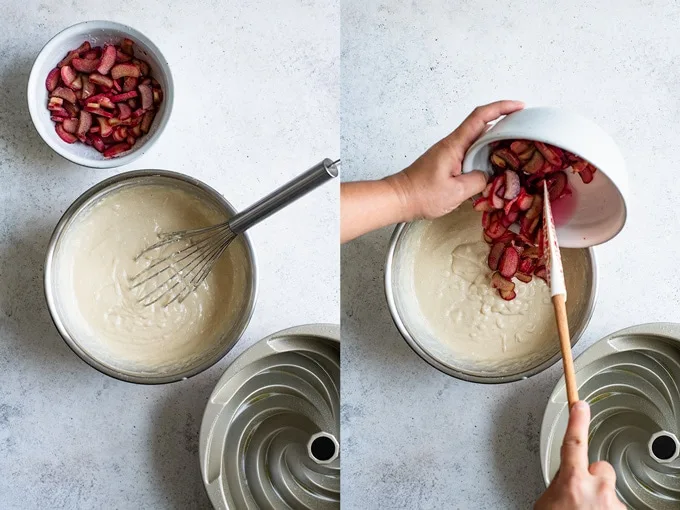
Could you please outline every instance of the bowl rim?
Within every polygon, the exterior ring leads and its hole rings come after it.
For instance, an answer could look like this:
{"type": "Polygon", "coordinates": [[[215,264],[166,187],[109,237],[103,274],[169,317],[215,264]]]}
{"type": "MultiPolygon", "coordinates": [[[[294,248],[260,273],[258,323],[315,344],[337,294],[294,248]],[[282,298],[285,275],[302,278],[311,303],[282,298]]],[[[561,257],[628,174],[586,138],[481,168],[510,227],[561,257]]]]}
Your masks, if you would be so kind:
{"type": "MultiPolygon", "coordinates": [[[[540,373],[557,363],[561,358],[561,353],[558,349],[555,355],[536,366],[523,372],[501,376],[481,376],[449,366],[439,360],[418,344],[399,315],[396,305],[392,282],[394,254],[405,229],[411,222],[398,224],[395,228],[389,242],[389,247],[384,269],[384,290],[390,315],[399,332],[410,348],[424,361],[441,372],[458,379],[470,382],[486,384],[501,384],[524,380],[540,373]]],[[[572,348],[577,344],[586,330],[592,318],[596,304],[599,288],[599,275],[595,250],[591,248],[582,248],[587,251],[590,259],[592,270],[592,279],[590,283],[590,296],[586,304],[586,312],[583,320],[579,327],[571,331],[572,343],[572,348]]]]}
{"type": "Polygon", "coordinates": [[[57,243],[63,234],[67,224],[91,198],[122,182],[149,177],[160,177],[178,180],[196,187],[213,198],[232,215],[238,212],[229,201],[213,188],[197,179],[182,173],[167,170],[147,169],[124,172],[105,179],[86,190],[65,211],[58,222],[50,238],[44,264],[43,289],[50,316],[61,337],[73,352],[89,365],[104,374],[125,382],[147,385],[165,384],[188,379],[208,369],[224,358],[243,336],[253,316],[258,294],[258,280],[257,257],[247,231],[241,234],[251,264],[250,297],[246,305],[246,313],[239,318],[240,323],[234,333],[233,338],[222,350],[198,366],[173,375],[157,377],[151,377],[128,374],[108,366],[94,358],[78,344],[66,329],[55,307],[54,291],[51,284],[53,273],[53,260],[57,243]]]}
{"type": "Polygon", "coordinates": [[[26,88],[26,98],[31,119],[34,127],[43,141],[55,152],[66,160],[79,165],[91,168],[114,168],[126,165],[140,157],[155,144],[166,127],[172,112],[174,100],[174,82],[171,69],[164,55],[155,43],[140,31],[126,24],[113,21],[101,20],[90,20],[77,23],[66,28],[57,33],[45,43],[38,53],[32,65],[26,88]],[[38,66],[42,61],[47,50],[59,45],[61,41],[67,37],[97,29],[110,30],[118,30],[127,34],[133,39],[141,42],[155,53],[161,63],[159,71],[163,73],[167,86],[163,93],[164,110],[162,116],[157,120],[158,124],[155,130],[144,142],[139,148],[134,148],[127,154],[123,156],[109,159],[97,160],[71,153],[61,144],[55,144],[46,137],[41,119],[38,101],[31,92],[41,85],[38,66]]]}

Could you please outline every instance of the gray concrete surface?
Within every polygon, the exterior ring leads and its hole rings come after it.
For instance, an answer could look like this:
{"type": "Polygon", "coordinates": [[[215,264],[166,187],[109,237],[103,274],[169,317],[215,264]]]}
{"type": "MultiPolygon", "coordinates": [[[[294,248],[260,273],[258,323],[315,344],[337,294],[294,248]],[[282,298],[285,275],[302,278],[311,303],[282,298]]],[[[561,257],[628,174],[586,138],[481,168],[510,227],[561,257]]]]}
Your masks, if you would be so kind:
{"type": "Polygon", "coordinates": [[[201,509],[210,507],[201,482],[197,455],[199,426],[206,401],[216,381],[234,357],[258,339],[286,327],[313,322],[339,322],[339,257],[337,217],[337,185],[327,185],[251,231],[260,266],[259,298],[250,327],[233,351],[216,366],[191,380],[166,386],[146,387],[123,383],[102,375],[79,360],[59,337],[49,318],[42,291],[43,260],[50,234],[61,214],[78,195],[97,182],[120,171],[158,167],[188,173],[219,189],[238,208],[244,207],[323,158],[338,156],[339,7],[335,1],[227,2],[172,2],[131,0],[112,4],[92,1],[54,2],[2,0],[0,4],[0,345],[0,509],[201,509]],[[78,167],[54,154],[34,130],[26,106],[25,90],[32,62],[42,46],[57,32],[78,21],[107,18],[134,26],[155,41],[169,60],[176,84],[175,107],[167,129],[155,146],[138,161],[118,170],[95,170],[78,167]]]}
{"type": "MultiPolygon", "coordinates": [[[[592,322],[575,354],[606,334],[637,323],[680,320],[677,252],[680,248],[678,204],[676,119],[680,113],[678,58],[680,51],[677,23],[680,7],[673,1],[565,2],[498,2],[488,1],[373,2],[342,0],[341,118],[343,179],[378,178],[405,167],[431,144],[452,130],[474,106],[502,98],[523,99],[529,103],[563,106],[582,112],[604,127],[619,143],[628,162],[631,188],[627,227],[615,240],[599,248],[600,294],[592,322]]],[[[411,351],[392,324],[383,295],[383,266],[391,229],[383,229],[347,245],[342,249],[343,401],[343,508],[354,510],[377,509],[529,509],[543,489],[539,463],[539,431],[544,407],[561,370],[560,364],[529,380],[501,386],[483,386],[459,381],[437,372],[411,351]]]]}

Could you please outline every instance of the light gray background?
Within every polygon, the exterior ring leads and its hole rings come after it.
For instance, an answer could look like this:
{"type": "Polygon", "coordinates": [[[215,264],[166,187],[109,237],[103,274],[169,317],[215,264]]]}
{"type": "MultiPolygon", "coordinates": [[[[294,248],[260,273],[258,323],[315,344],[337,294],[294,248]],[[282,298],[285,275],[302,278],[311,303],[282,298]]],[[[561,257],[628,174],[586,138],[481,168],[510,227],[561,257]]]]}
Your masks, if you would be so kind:
{"type": "Polygon", "coordinates": [[[252,240],[259,259],[260,295],[250,327],[233,351],[218,365],[189,381],[156,387],[136,386],[106,377],[79,360],[59,337],[49,318],[42,291],[43,260],[50,234],[61,214],[78,195],[97,182],[122,170],[160,168],[189,173],[219,190],[240,209],[324,158],[339,156],[338,109],[339,6],[335,1],[284,0],[275,2],[171,2],[132,0],[111,4],[82,0],[64,3],[0,0],[0,383],[0,509],[179,509],[210,508],[200,477],[197,454],[200,420],[211,389],[230,362],[251,343],[280,329],[308,322],[339,322],[339,256],[337,218],[337,184],[324,187],[252,230],[252,240]],[[25,94],[30,65],[42,46],[57,32],[78,21],[103,18],[130,24],[150,37],[162,49],[174,73],[176,100],[168,128],[156,145],[137,161],[119,170],[93,170],[75,166],[55,155],[34,131],[27,109],[25,94]]]}
{"type": "MultiPolygon", "coordinates": [[[[530,103],[570,107],[592,118],[615,138],[626,156],[631,184],[628,221],[625,230],[613,241],[597,249],[600,273],[600,294],[592,322],[575,354],[606,334],[637,323],[680,320],[678,269],[678,142],[680,37],[676,26],[680,11],[677,2],[632,0],[549,2],[483,1],[373,2],[342,0],[341,123],[344,180],[375,178],[400,170],[460,123],[473,107],[497,99],[521,99],[530,103]]],[[[391,229],[383,229],[342,248],[343,400],[343,509],[527,509],[543,490],[539,461],[539,430],[546,401],[561,372],[560,364],[525,382],[488,387],[459,381],[436,371],[411,351],[392,324],[383,295],[383,267],[391,229]]]]}

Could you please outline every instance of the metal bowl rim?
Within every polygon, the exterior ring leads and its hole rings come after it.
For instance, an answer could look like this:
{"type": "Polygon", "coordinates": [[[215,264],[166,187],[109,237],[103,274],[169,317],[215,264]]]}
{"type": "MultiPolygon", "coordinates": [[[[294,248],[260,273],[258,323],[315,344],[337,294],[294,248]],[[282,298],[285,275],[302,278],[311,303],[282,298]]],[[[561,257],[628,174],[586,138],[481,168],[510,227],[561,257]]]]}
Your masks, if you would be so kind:
{"type": "Polygon", "coordinates": [[[154,169],[155,170],[137,170],[121,173],[108,178],[94,185],[81,194],[62,215],[53,232],[49,242],[45,261],[43,283],[45,297],[51,318],[60,335],[71,350],[89,365],[104,374],[126,382],[148,385],[165,384],[188,379],[206,370],[221,360],[234,346],[243,335],[253,315],[258,292],[257,259],[248,232],[241,234],[251,263],[251,272],[250,285],[252,289],[245,314],[240,317],[241,324],[231,341],[225,345],[224,349],[200,365],[180,373],[169,376],[157,377],[150,377],[131,375],[107,366],[95,359],[82,349],[66,330],[55,308],[53,290],[50,283],[53,273],[52,264],[56,245],[64,231],[66,225],[80,210],[82,206],[94,196],[121,182],[147,177],[162,177],[179,180],[194,186],[211,196],[231,214],[238,212],[220,193],[200,180],[178,172],[154,169]]]}
{"type": "MultiPolygon", "coordinates": [[[[559,351],[552,357],[535,367],[520,373],[503,376],[481,376],[455,369],[441,362],[420,346],[411,335],[397,311],[392,285],[392,269],[395,250],[404,230],[410,223],[399,223],[395,228],[390,239],[388,252],[384,270],[384,290],[390,314],[395,325],[406,342],[412,350],[426,362],[438,370],[448,375],[465,381],[486,384],[500,384],[513,382],[526,379],[542,372],[553,365],[561,359],[561,355],[559,351]]],[[[587,249],[591,264],[592,274],[590,285],[590,297],[588,301],[584,318],[580,327],[572,331],[572,348],[576,345],[587,328],[594,312],[599,287],[597,262],[595,251],[592,247],[587,249]]]]}

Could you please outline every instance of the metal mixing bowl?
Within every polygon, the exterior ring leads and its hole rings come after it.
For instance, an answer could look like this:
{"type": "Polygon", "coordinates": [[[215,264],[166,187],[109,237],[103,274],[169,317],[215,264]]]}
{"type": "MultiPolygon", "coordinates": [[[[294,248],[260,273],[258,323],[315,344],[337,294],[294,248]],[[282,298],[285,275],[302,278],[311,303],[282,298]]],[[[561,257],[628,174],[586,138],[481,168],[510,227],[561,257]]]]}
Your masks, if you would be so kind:
{"type": "Polygon", "coordinates": [[[340,429],[340,327],[332,324],[314,324],[291,328],[271,335],[259,341],[238,357],[228,368],[217,384],[209,399],[200,428],[199,454],[203,481],[214,508],[221,510],[285,510],[301,508],[320,510],[340,510],[340,446],[338,441],[340,429]]]}
{"type": "MultiPolygon", "coordinates": [[[[413,286],[412,264],[408,263],[409,255],[413,250],[410,243],[417,234],[421,222],[401,223],[395,229],[391,239],[385,269],[385,289],[388,306],[396,326],[408,344],[421,358],[440,371],[463,380],[480,383],[505,383],[527,378],[541,372],[551,366],[561,358],[556,328],[555,331],[554,353],[535,360],[528,366],[522,366],[517,369],[494,372],[464,366],[444,354],[446,350],[442,343],[431,341],[427,336],[413,286]]],[[[578,313],[570,317],[571,346],[576,344],[585,330],[593,314],[597,293],[597,268],[594,250],[588,249],[583,251],[585,258],[587,281],[583,303],[578,313]]]]}
{"type": "Polygon", "coordinates": [[[57,287],[58,276],[55,258],[60,242],[76,218],[106,194],[122,187],[143,183],[161,183],[184,189],[201,197],[230,216],[234,215],[237,210],[214,189],[198,180],[180,173],[158,170],[139,170],[120,174],[107,179],[94,186],[81,195],[66,211],[58,223],[52,235],[47,252],[44,275],[44,286],[47,303],[52,319],[59,332],[70,348],[88,364],[105,374],[124,381],[146,384],[161,384],[186,379],[207,369],[225,356],[240,338],[250,321],[256,301],[257,285],[256,256],[247,233],[241,235],[238,242],[243,243],[248,260],[247,275],[248,285],[242,307],[237,320],[220,340],[221,348],[207,356],[198,359],[197,364],[184,367],[174,373],[153,374],[125,372],[110,366],[87,351],[69,328],[57,287]]]}
{"type": "MultiPolygon", "coordinates": [[[[612,334],[593,344],[575,360],[576,377],[580,398],[588,402],[591,408],[591,419],[588,445],[590,462],[605,460],[612,464],[617,474],[616,489],[619,497],[629,508],[667,510],[680,508],[680,409],[680,324],[668,323],[656,323],[635,326],[612,334]]],[[[560,463],[560,449],[568,421],[568,407],[563,376],[550,396],[543,419],[540,438],[541,469],[547,487],[556,474],[560,463]]]]}

